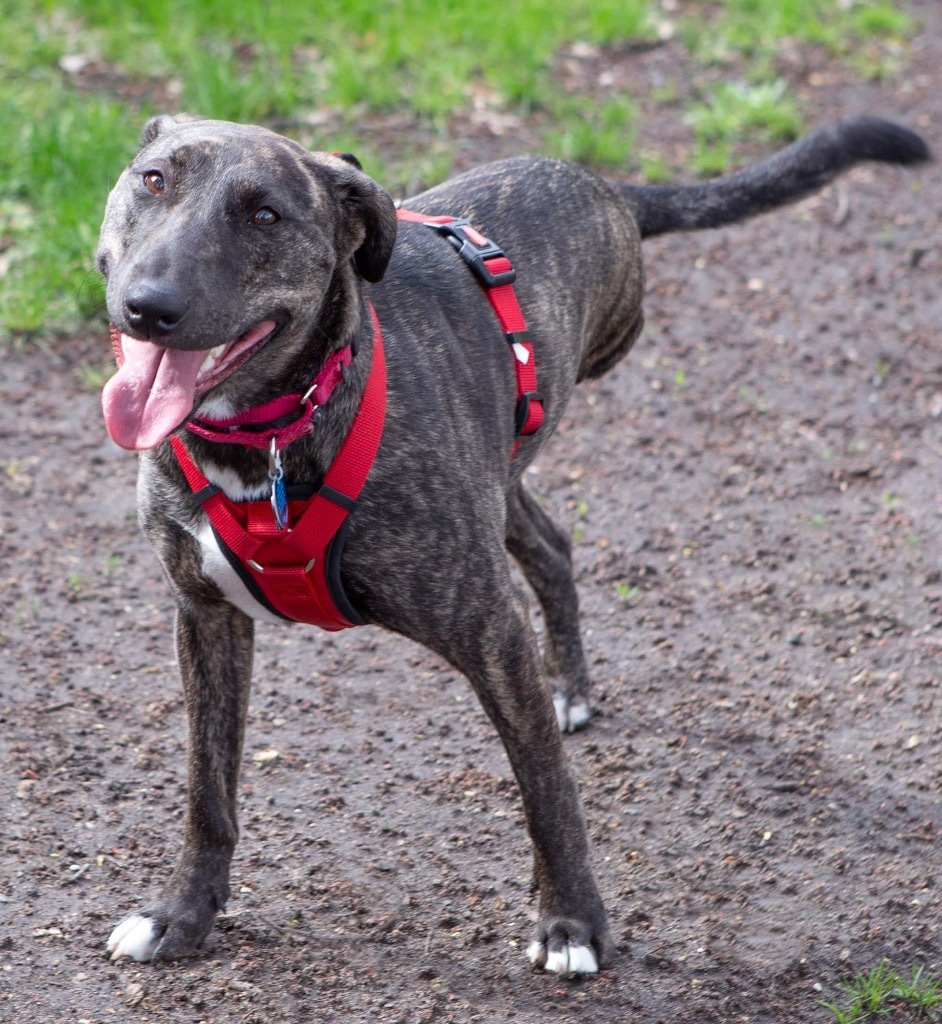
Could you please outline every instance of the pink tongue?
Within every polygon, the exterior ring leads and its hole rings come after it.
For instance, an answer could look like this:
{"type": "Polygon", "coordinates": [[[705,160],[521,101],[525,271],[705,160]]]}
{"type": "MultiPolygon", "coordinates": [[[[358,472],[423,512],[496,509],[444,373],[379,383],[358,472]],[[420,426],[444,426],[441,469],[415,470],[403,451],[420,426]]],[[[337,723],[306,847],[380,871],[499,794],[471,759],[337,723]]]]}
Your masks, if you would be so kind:
{"type": "Polygon", "coordinates": [[[142,450],[154,447],[176,429],[192,410],[195,399],[195,386],[200,368],[207,355],[205,350],[190,351],[166,348],[150,342],[136,340],[122,334],[120,341],[124,359],[115,376],[110,379],[103,390],[102,403],[106,426],[113,440],[125,449],[142,450]]]}

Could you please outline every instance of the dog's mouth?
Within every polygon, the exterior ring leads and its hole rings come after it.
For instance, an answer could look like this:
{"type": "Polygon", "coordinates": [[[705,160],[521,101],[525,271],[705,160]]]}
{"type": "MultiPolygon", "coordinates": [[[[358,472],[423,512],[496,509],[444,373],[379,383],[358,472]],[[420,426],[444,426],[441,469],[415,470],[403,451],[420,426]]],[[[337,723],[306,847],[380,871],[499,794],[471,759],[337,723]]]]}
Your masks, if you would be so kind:
{"type": "Polygon", "coordinates": [[[264,320],[237,338],[209,349],[187,350],[166,347],[149,341],[135,339],[112,328],[112,341],[119,370],[105,386],[102,396],[103,413],[109,434],[118,445],[131,450],[146,450],[158,445],[185,421],[199,400],[243,365],[278,330],[275,320],[264,320]]]}

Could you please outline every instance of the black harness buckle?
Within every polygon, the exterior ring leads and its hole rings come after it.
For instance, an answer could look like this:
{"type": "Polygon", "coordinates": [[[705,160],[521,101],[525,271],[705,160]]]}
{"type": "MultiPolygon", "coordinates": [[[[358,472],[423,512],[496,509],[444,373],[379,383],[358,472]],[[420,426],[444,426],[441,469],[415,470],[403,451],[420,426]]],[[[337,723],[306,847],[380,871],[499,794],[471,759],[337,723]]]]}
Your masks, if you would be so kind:
{"type": "Polygon", "coordinates": [[[196,510],[201,509],[203,504],[217,494],[221,492],[221,488],[211,483],[206,483],[208,484],[198,491],[191,493],[188,498],[192,508],[196,510]]]}
{"type": "Polygon", "coordinates": [[[540,423],[535,427],[527,431],[526,427],[531,405],[531,403],[542,403],[542,395],[536,391],[531,392],[524,392],[519,398],[515,416],[515,437],[529,436],[538,430],[540,423]]]}
{"type": "Polygon", "coordinates": [[[512,267],[505,271],[493,272],[487,265],[488,261],[500,258],[506,258],[504,251],[471,226],[469,221],[461,219],[444,223],[427,222],[427,226],[447,238],[481,284],[488,289],[513,283],[516,279],[516,271],[512,267]]]}

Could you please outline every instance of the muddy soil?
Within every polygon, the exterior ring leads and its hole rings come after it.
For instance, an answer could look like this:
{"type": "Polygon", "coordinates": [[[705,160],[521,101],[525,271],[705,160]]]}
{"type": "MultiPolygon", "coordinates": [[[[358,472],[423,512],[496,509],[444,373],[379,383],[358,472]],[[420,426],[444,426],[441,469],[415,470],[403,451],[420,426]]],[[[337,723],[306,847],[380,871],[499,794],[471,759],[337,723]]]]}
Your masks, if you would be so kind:
{"type": "MultiPolygon", "coordinates": [[[[942,175],[865,166],[802,205],[733,229],[649,243],[648,329],[627,362],[577,393],[562,427],[528,477],[550,512],[571,526],[598,717],[565,743],[582,787],[597,867],[619,948],[613,965],[594,980],[571,983],[531,972],[522,956],[536,908],[519,800],[501,747],[464,681],[429,653],[371,627],[330,636],[302,628],[261,627],[242,787],[242,837],[233,867],[233,899],[198,959],[171,965],[111,964],[102,954],[112,924],[155,892],[173,865],[183,823],[185,726],[171,640],[172,608],[154,560],[134,524],[135,460],[107,443],[95,391],[82,378],[108,358],[104,336],[5,353],[0,390],[0,595],[0,803],[0,1019],[21,1022],[431,1022],[516,1021],[811,1022],[829,1019],[817,1001],[836,998],[838,980],[885,957],[904,972],[916,961],[942,971],[942,697],[942,247],[942,175]]],[[[876,111],[918,127],[942,151],[942,10],[927,0],[908,5],[925,20],[907,63],[892,82],[866,85],[816,51],[796,51],[783,68],[819,121],[876,111]]],[[[679,107],[646,100],[659,80],[685,75],[682,51],[672,43],[646,51],[574,55],[559,71],[633,93],[647,108],[638,143],[680,153],[691,144],[679,107]]],[[[525,149],[526,134],[496,136],[476,124],[478,155],[525,149]]]]}

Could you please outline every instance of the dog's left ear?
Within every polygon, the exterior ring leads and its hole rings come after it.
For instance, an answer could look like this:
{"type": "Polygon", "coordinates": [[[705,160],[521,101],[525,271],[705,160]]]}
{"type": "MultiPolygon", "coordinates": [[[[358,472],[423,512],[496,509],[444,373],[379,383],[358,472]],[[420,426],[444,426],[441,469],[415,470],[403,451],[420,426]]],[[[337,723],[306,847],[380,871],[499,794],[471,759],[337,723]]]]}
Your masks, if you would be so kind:
{"type": "Polygon", "coordinates": [[[330,154],[352,165],[358,170],[363,171],[362,163],[353,153],[337,151],[330,154]]]}
{"type": "Polygon", "coordinates": [[[358,273],[367,281],[375,283],[383,278],[394,248],[397,232],[397,222],[395,206],[389,194],[371,178],[356,167],[340,158],[331,167],[335,175],[335,185],[342,207],[346,213],[349,233],[354,242],[353,260],[358,273]]]}

